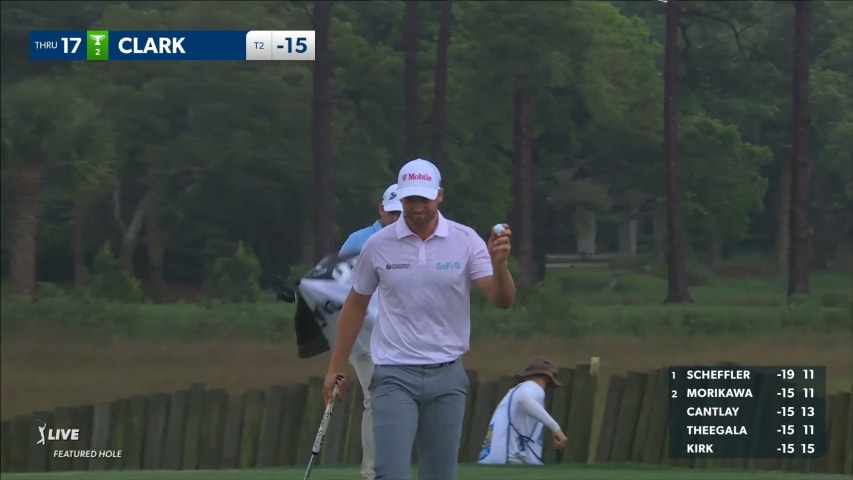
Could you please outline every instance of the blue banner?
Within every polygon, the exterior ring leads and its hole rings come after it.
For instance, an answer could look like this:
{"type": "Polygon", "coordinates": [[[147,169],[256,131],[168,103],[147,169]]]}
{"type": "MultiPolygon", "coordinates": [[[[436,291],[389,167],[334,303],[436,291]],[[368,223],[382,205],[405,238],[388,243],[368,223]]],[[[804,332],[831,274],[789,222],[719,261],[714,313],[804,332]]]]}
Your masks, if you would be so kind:
{"type": "Polygon", "coordinates": [[[29,60],[86,60],[87,56],[86,31],[31,31],[29,34],[29,60]]]}
{"type": "MultiPolygon", "coordinates": [[[[30,31],[30,60],[48,60],[131,61],[137,60],[156,61],[160,60],[179,61],[198,60],[245,61],[252,45],[253,50],[258,42],[252,42],[248,31],[105,31],[30,31]]],[[[272,49],[271,44],[261,48],[272,49]]],[[[270,56],[260,59],[271,60],[270,56]]]]}

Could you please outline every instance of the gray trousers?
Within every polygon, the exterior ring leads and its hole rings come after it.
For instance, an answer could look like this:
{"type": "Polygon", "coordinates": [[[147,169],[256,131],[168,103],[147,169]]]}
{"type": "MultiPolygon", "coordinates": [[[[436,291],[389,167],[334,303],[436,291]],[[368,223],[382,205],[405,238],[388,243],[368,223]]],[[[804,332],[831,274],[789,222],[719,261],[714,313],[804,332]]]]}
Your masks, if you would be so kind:
{"type": "Polygon", "coordinates": [[[433,368],[421,366],[376,366],[370,386],[373,414],[376,480],[411,480],[413,444],[418,443],[418,480],[455,480],[463,419],[469,387],[469,379],[460,360],[452,364],[433,368]]]}

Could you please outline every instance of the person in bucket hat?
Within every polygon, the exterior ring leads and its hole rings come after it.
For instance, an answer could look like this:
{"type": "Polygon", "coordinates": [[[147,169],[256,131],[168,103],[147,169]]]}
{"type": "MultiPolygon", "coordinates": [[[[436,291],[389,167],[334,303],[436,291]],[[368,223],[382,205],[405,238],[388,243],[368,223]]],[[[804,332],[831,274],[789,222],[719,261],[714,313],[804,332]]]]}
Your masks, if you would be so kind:
{"type": "Polygon", "coordinates": [[[558,422],[545,410],[545,388],[557,388],[562,385],[557,378],[555,366],[543,356],[532,357],[524,370],[516,377],[520,382],[507,392],[498,405],[491,419],[478,460],[479,464],[510,464],[543,465],[542,454],[542,444],[543,428],[547,427],[552,433],[555,449],[564,449],[567,439],[558,422]]]}

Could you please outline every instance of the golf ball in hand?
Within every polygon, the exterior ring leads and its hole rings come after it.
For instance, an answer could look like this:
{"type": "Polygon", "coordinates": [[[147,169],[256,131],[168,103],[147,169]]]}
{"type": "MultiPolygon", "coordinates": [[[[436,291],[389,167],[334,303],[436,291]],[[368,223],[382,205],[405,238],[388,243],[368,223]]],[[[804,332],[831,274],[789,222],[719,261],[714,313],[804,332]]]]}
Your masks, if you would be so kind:
{"type": "Polygon", "coordinates": [[[498,224],[494,226],[493,229],[496,235],[500,235],[505,229],[506,228],[502,225],[504,224],[498,224]]]}

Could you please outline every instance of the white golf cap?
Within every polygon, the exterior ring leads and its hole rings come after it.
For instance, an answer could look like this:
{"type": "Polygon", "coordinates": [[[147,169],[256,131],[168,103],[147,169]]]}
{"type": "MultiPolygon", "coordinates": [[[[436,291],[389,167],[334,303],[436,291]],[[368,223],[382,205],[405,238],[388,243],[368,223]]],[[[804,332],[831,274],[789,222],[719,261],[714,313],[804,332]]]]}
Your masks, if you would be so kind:
{"type": "Polygon", "coordinates": [[[400,199],[413,196],[418,196],[426,198],[430,200],[435,200],[441,187],[441,175],[437,167],[432,163],[426,160],[420,158],[408,162],[401,168],[398,178],[397,197],[400,199]]]}
{"type": "Polygon", "coordinates": [[[402,203],[398,200],[397,190],[398,184],[392,184],[387,188],[383,194],[382,203],[384,211],[389,212],[403,212],[402,203]]]}

